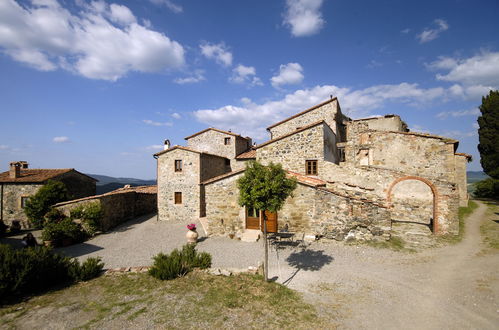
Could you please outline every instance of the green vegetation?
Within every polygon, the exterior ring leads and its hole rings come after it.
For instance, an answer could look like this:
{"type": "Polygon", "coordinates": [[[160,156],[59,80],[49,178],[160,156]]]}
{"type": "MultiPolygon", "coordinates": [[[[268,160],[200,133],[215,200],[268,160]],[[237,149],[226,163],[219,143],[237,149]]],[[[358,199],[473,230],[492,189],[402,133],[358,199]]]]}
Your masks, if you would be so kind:
{"type": "Polygon", "coordinates": [[[368,245],[373,247],[380,248],[390,249],[395,251],[414,252],[414,250],[406,247],[406,242],[401,238],[397,236],[393,235],[392,235],[388,241],[365,241],[368,245]]]}
{"type": "Polygon", "coordinates": [[[95,235],[96,232],[100,230],[100,221],[103,215],[103,211],[99,202],[91,202],[79,206],[74,208],[70,211],[70,217],[75,220],[77,219],[81,221],[82,224],[85,231],[91,236],[95,235]]]}
{"type": "Polygon", "coordinates": [[[499,205],[496,201],[487,203],[488,209],[486,218],[480,227],[480,231],[483,239],[484,244],[491,249],[499,249],[499,205]]]}
{"type": "Polygon", "coordinates": [[[468,206],[464,207],[459,207],[458,213],[459,221],[459,231],[458,235],[449,234],[445,235],[438,236],[438,242],[446,244],[455,244],[460,242],[464,236],[465,228],[465,222],[467,218],[474,210],[478,208],[478,204],[472,200],[468,200],[468,206]]]}
{"type": "Polygon", "coordinates": [[[479,140],[478,149],[480,153],[481,163],[484,172],[492,178],[480,182],[476,184],[475,197],[499,199],[499,144],[497,141],[499,134],[499,91],[495,91],[490,91],[488,96],[482,97],[482,103],[479,108],[482,115],[478,118],[479,130],[478,128],[479,140]]]}
{"type": "Polygon", "coordinates": [[[161,253],[153,257],[154,261],[153,267],[149,271],[150,275],[161,280],[169,280],[184,276],[195,268],[205,269],[211,267],[211,254],[204,252],[198,253],[195,249],[195,245],[187,244],[182,247],[182,250],[175,249],[168,255],[161,253]]]}
{"type": "Polygon", "coordinates": [[[45,221],[45,215],[51,210],[51,206],[57,203],[67,200],[68,196],[66,187],[62,182],[49,180],[45,185],[40,188],[36,194],[29,198],[24,209],[26,216],[35,228],[43,228],[45,221]]]}
{"type": "Polygon", "coordinates": [[[162,281],[145,274],[123,274],[100,277],[91,281],[46,294],[0,310],[0,327],[13,328],[21,326],[29,319],[41,318],[49,313],[50,317],[45,316],[44,325],[48,328],[57,328],[71,323],[71,327],[92,328],[130,327],[135,328],[184,328],[189,329],[212,328],[288,328],[303,329],[312,327],[317,328],[333,328],[331,321],[319,318],[313,307],[303,301],[300,295],[284,286],[271,282],[262,282],[261,277],[247,274],[228,277],[210,275],[201,271],[194,271],[183,277],[168,281],[162,281]]]}
{"type": "Polygon", "coordinates": [[[74,243],[83,241],[86,238],[86,234],[83,230],[81,225],[74,222],[71,218],[66,218],[59,222],[50,222],[46,224],[42,232],[42,239],[45,241],[54,241],[57,243],[65,239],[70,239],[74,243]]]}
{"type": "Polygon", "coordinates": [[[10,297],[25,294],[32,294],[47,290],[56,285],[70,283],[74,281],[87,280],[99,274],[104,264],[92,260],[80,265],[78,261],[70,258],[53,253],[50,249],[43,247],[20,249],[15,250],[9,245],[0,245],[0,299],[7,299],[10,297]]]}

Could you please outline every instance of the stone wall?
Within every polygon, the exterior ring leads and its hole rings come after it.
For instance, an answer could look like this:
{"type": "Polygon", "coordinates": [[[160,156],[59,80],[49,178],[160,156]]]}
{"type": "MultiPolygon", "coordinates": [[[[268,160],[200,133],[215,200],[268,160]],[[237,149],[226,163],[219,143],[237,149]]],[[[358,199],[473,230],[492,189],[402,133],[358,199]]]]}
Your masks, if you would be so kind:
{"type": "Polygon", "coordinates": [[[323,120],[329,125],[336,135],[340,129],[339,125],[342,121],[343,117],[341,113],[337,99],[322,103],[322,105],[299,116],[292,118],[277,125],[269,128],[271,135],[271,139],[275,139],[279,137],[294,131],[297,129],[314,123],[323,120]]]}
{"type": "Polygon", "coordinates": [[[324,161],[324,136],[325,124],[322,123],[315,126],[268,144],[264,145],[256,150],[257,156],[256,160],[265,165],[271,162],[280,163],[284,169],[303,174],[305,174],[305,160],[318,160],[318,172],[320,173],[321,169],[321,165],[324,161]]]}
{"type": "Polygon", "coordinates": [[[459,205],[462,207],[466,207],[468,204],[468,200],[469,198],[467,190],[467,175],[466,171],[467,163],[467,158],[465,155],[455,154],[455,173],[456,183],[458,187],[459,191],[459,201],[460,199],[459,205]]]}
{"type": "Polygon", "coordinates": [[[368,130],[389,131],[407,132],[407,125],[403,122],[399,116],[395,115],[388,115],[388,116],[368,118],[347,122],[347,140],[349,140],[361,132],[368,130]]]}
{"type": "Polygon", "coordinates": [[[200,157],[201,164],[200,169],[201,167],[200,181],[202,182],[212,178],[223,174],[231,171],[231,166],[226,164],[227,158],[223,158],[218,156],[207,154],[201,154],[200,157]]]}
{"type": "Polygon", "coordinates": [[[30,224],[24,212],[24,210],[21,206],[21,197],[28,197],[34,195],[44,184],[33,184],[11,183],[4,183],[0,185],[0,197],[3,193],[3,203],[1,206],[2,218],[5,224],[10,226],[13,221],[20,221],[23,229],[30,228],[30,224]]]}
{"type": "Polygon", "coordinates": [[[159,220],[164,221],[176,221],[189,222],[200,217],[200,154],[198,153],[181,149],[175,149],[158,156],[158,212],[159,220]],[[182,204],[177,204],[174,203],[174,192],[182,192],[182,204]],[[175,160],[182,160],[182,172],[175,172],[175,160]]]}
{"type": "Polygon", "coordinates": [[[56,204],[56,208],[62,211],[65,215],[69,216],[71,210],[82,205],[87,205],[93,203],[100,203],[103,212],[103,216],[100,222],[102,230],[106,231],[128,220],[133,219],[142,215],[150,214],[156,212],[157,208],[157,194],[145,194],[132,191],[128,192],[114,193],[95,196],[92,198],[86,198],[79,200],[56,204]]]}

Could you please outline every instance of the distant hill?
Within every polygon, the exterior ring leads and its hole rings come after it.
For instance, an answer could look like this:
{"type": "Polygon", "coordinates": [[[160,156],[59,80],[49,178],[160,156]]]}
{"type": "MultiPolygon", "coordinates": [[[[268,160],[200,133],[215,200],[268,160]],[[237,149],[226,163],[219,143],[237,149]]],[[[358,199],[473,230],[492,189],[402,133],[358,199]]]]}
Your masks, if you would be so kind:
{"type": "Polygon", "coordinates": [[[145,180],[133,178],[119,178],[102,175],[92,174],[85,174],[97,180],[99,180],[96,184],[96,194],[102,194],[121,188],[125,185],[137,186],[148,185],[155,185],[157,180],[145,180]]]}
{"type": "Polygon", "coordinates": [[[487,176],[483,171],[467,171],[467,180],[468,184],[473,183],[489,178],[488,174],[487,176]]]}

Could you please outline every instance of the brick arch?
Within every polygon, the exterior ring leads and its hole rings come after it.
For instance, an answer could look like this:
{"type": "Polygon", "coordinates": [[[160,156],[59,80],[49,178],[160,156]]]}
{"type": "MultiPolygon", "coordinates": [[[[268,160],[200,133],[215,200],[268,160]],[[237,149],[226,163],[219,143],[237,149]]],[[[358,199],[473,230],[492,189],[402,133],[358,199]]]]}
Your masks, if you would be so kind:
{"type": "Polygon", "coordinates": [[[397,179],[392,182],[389,187],[387,193],[387,202],[388,208],[392,208],[393,206],[391,202],[392,196],[392,191],[395,186],[399,183],[403,181],[410,180],[417,180],[422,182],[426,184],[431,189],[433,196],[433,228],[432,230],[434,234],[437,234],[439,229],[438,222],[438,205],[439,197],[438,192],[434,184],[430,181],[424,178],[415,176],[406,176],[397,179]]]}

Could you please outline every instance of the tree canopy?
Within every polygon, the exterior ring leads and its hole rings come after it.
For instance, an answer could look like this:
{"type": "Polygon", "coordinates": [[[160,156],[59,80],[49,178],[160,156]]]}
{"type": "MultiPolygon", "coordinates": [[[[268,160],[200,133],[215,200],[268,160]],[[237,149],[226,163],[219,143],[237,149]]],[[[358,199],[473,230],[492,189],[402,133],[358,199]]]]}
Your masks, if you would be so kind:
{"type": "Polygon", "coordinates": [[[478,149],[480,153],[482,167],[485,173],[495,179],[499,179],[499,91],[490,91],[489,95],[482,97],[482,103],[479,108],[481,112],[481,116],[478,118],[479,130],[478,128],[479,140],[478,149]]]}
{"type": "Polygon", "coordinates": [[[243,176],[238,180],[239,196],[239,205],[249,207],[259,210],[268,210],[272,212],[276,212],[281,209],[287,197],[291,195],[297,184],[294,178],[290,179],[286,177],[286,173],[280,164],[276,164],[270,163],[267,167],[255,161],[249,163],[243,176]]]}
{"type": "Polygon", "coordinates": [[[66,187],[63,182],[50,180],[46,184],[39,189],[36,194],[29,198],[24,209],[26,215],[32,224],[37,228],[43,227],[45,213],[49,212],[52,205],[67,200],[68,196],[66,187]]]}

